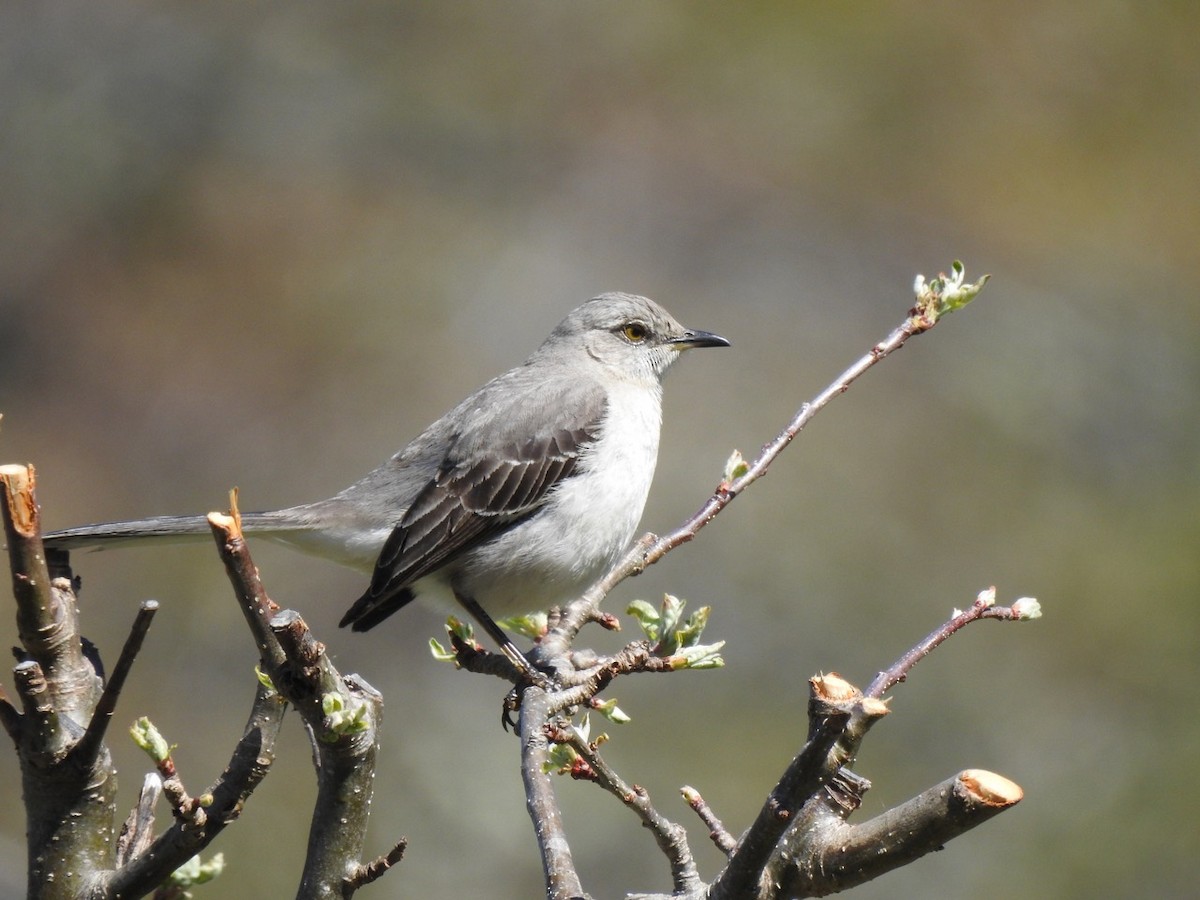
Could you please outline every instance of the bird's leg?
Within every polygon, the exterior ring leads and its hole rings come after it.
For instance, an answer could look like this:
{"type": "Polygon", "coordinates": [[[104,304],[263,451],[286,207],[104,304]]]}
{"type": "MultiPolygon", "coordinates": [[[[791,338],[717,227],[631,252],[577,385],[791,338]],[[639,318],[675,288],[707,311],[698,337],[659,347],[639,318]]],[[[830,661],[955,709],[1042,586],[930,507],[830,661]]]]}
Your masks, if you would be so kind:
{"type": "Polygon", "coordinates": [[[508,636],[473,598],[455,591],[455,596],[459,602],[499,646],[502,652],[527,682],[548,690],[554,687],[547,676],[533,667],[508,636]]]}

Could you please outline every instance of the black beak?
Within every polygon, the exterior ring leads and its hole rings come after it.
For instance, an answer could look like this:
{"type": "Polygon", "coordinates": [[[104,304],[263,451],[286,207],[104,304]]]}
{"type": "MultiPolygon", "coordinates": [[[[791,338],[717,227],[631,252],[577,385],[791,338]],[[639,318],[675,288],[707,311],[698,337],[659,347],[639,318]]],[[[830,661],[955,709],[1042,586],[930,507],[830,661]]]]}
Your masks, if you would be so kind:
{"type": "Polygon", "coordinates": [[[730,341],[714,333],[697,330],[686,330],[682,336],[671,341],[672,344],[682,349],[706,347],[726,347],[731,345],[730,341]]]}

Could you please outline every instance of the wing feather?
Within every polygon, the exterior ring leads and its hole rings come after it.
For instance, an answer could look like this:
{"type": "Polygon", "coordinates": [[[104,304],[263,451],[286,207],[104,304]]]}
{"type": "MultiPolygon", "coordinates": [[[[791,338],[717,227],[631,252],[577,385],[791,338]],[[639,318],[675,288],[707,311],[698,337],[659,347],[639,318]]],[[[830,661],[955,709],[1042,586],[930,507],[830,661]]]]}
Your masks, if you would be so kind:
{"type": "Polygon", "coordinates": [[[466,459],[456,459],[452,449],[432,479],[419,492],[384,544],[369,589],[349,610],[340,622],[361,631],[370,628],[412,599],[411,585],[470,549],[490,539],[535,512],[545,503],[553,487],[574,474],[581,454],[597,437],[605,406],[599,402],[586,422],[576,427],[558,429],[466,459]]]}

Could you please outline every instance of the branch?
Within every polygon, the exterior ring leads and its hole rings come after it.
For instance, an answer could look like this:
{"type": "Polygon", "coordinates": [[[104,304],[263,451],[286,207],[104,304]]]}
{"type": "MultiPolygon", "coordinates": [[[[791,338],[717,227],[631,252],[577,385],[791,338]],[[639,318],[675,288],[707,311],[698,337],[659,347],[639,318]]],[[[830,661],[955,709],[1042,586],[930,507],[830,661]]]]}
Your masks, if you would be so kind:
{"type": "MultiPolygon", "coordinates": [[[[40,514],[35,495],[36,478],[33,466],[0,465],[0,491],[5,539],[8,549],[19,636],[27,657],[35,660],[45,674],[54,707],[60,714],[69,715],[82,727],[88,720],[100,689],[99,679],[84,654],[78,626],[78,610],[69,579],[49,577],[40,530],[40,514]]],[[[74,741],[64,733],[59,733],[57,752],[64,752],[74,741]]]]}
{"type": "Polygon", "coordinates": [[[1007,778],[979,770],[970,770],[863,824],[851,825],[844,820],[859,807],[870,782],[849,771],[869,728],[889,710],[879,698],[886,689],[903,680],[914,664],[970,622],[990,618],[1012,621],[1040,616],[1037,601],[1025,597],[1008,608],[994,606],[995,588],[981,592],[970,610],[959,612],[877,677],[865,694],[834,674],[814,680],[809,712],[810,734],[808,750],[814,739],[827,734],[841,708],[849,711],[823,760],[812,759],[804,774],[821,781],[822,791],[812,791],[793,820],[780,834],[760,872],[751,865],[728,876],[748,844],[764,848],[772,826],[761,817],[743,838],[727,869],[714,885],[711,897],[821,896],[859,884],[925,855],[1021,800],[1022,790],[1007,778]]]}
{"type": "Polygon", "coordinates": [[[972,622],[984,619],[994,619],[1002,621],[1021,621],[1039,618],[1041,614],[1040,604],[1033,598],[1020,598],[1010,607],[996,607],[995,602],[996,590],[994,586],[979,594],[971,607],[964,611],[955,610],[951,618],[874,679],[866,691],[867,696],[880,697],[892,687],[906,679],[910,670],[944,641],[972,622]]]}
{"type": "Polygon", "coordinates": [[[651,803],[647,792],[642,786],[627,784],[597,752],[597,743],[590,743],[579,729],[571,725],[561,728],[551,727],[550,740],[569,746],[578,756],[577,764],[569,770],[574,779],[594,781],[636,813],[643,825],[651,831],[658,845],[670,863],[674,894],[682,896],[698,896],[703,887],[693,855],[688,844],[686,831],[682,826],[667,819],[651,803]]]}
{"type": "Polygon", "coordinates": [[[105,735],[119,696],[158,608],[158,601],[148,600],[142,603],[116,665],[104,688],[90,720],[85,734],[78,744],[78,752],[88,755],[96,752],[105,735]]]}
{"type": "Polygon", "coordinates": [[[280,609],[266,593],[245,542],[236,505],[236,492],[231,492],[231,516],[210,512],[209,522],[228,576],[234,589],[237,600],[253,636],[260,655],[264,671],[270,671],[284,665],[285,655],[270,627],[270,619],[280,609]]]}
{"type": "Polygon", "coordinates": [[[799,817],[801,810],[843,765],[848,763],[857,749],[857,742],[842,740],[847,733],[861,738],[874,723],[887,714],[887,707],[878,700],[867,698],[845,680],[833,674],[810,679],[809,717],[810,729],[808,739],[769,795],[755,821],[741,839],[727,866],[713,884],[709,897],[715,899],[757,897],[761,877],[784,835],[799,817]]]}
{"type": "Polygon", "coordinates": [[[574,900],[585,897],[565,833],[561,815],[547,770],[549,762],[547,726],[550,715],[550,699],[544,690],[536,686],[529,686],[522,696],[518,726],[521,743],[521,770],[529,814],[533,822],[544,871],[547,900],[574,900]]]}
{"type": "MultiPolygon", "coordinates": [[[[246,800],[271,766],[285,703],[272,684],[259,683],[247,727],[226,770],[209,790],[194,798],[184,788],[166,743],[146,720],[138,729],[144,746],[153,753],[159,773],[153,786],[148,784],[119,841],[113,839],[115,781],[104,737],[119,696],[158,605],[153,600],[143,604],[108,684],[101,689],[99,660],[79,635],[71,574],[51,580],[46,570],[33,491],[33,468],[0,466],[0,497],[25,657],[14,670],[23,713],[0,697],[0,717],[17,744],[29,806],[29,897],[69,895],[94,900],[144,895],[168,879],[239,816],[246,800]],[[176,821],[163,834],[153,839],[153,801],[160,791],[169,799],[176,821]]],[[[213,517],[213,525],[244,613],[257,641],[264,667],[286,691],[319,739],[318,801],[302,892],[348,897],[400,859],[402,847],[365,866],[359,862],[374,772],[375,730],[382,699],[367,684],[339,676],[297,615],[278,612],[263,589],[242,538],[236,517],[213,517]]]]}
{"type": "Polygon", "coordinates": [[[355,868],[345,881],[346,889],[346,897],[359,888],[369,884],[381,877],[393,866],[401,860],[407,848],[407,838],[401,838],[388,853],[377,858],[367,865],[361,865],[355,868]]]}
{"type": "Polygon", "coordinates": [[[904,803],[859,825],[848,824],[826,804],[823,815],[806,821],[804,839],[787,858],[787,864],[778,871],[779,896],[796,897],[822,896],[862,884],[918,859],[1019,802],[1023,795],[1019,786],[1000,775],[982,770],[965,770],[904,803]]]}
{"type": "Polygon", "coordinates": [[[112,838],[116,786],[110,754],[100,739],[80,744],[101,693],[101,680],[85,652],[78,626],[78,608],[69,578],[50,579],[40,532],[40,516],[35,494],[35,473],[32,466],[0,465],[0,517],[8,550],[23,658],[13,673],[23,712],[5,702],[4,723],[17,748],[27,815],[28,897],[47,896],[50,885],[58,895],[76,894],[94,872],[111,866],[116,852],[112,838]]]}
{"type": "MultiPolygon", "coordinates": [[[[297,709],[315,740],[318,794],[311,819],[307,853],[300,888],[300,896],[351,896],[359,885],[367,883],[361,859],[373,790],[383,697],[359,676],[341,676],[298,612],[280,609],[266,594],[243,537],[234,494],[231,515],[209,514],[209,521],[231,583],[260,652],[262,670],[275,689],[297,709]]],[[[371,863],[372,881],[389,867],[371,863]]]]}
{"type": "Polygon", "coordinates": [[[688,785],[680,789],[684,799],[702,821],[709,828],[709,835],[715,846],[727,857],[731,855],[737,846],[737,840],[728,830],[698,791],[688,785]]]}
{"type": "MultiPolygon", "coordinates": [[[[198,817],[192,816],[190,822],[179,818],[141,853],[136,853],[136,846],[145,846],[145,837],[132,837],[128,861],[115,870],[101,873],[81,896],[87,900],[115,900],[126,897],[142,896],[161,884],[175,871],[212,842],[225,828],[239,817],[247,799],[269,771],[276,755],[276,744],[286,705],[276,691],[264,685],[258,684],[248,721],[226,768],[217,781],[202,794],[196,807],[204,812],[204,821],[198,824],[198,817]]],[[[134,829],[145,828],[146,814],[135,811],[130,818],[141,821],[134,829]]]]}

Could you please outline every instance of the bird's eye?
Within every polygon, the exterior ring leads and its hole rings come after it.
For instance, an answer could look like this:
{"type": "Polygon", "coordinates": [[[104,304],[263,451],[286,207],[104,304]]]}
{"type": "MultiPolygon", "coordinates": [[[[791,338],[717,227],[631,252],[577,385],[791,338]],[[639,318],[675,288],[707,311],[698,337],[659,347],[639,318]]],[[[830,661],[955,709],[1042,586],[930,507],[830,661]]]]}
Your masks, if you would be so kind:
{"type": "Polygon", "coordinates": [[[637,322],[628,322],[622,326],[621,332],[624,337],[632,343],[641,343],[648,337],[648,329],[644,324],[637,322]]]}

